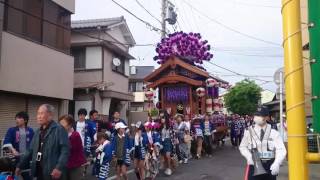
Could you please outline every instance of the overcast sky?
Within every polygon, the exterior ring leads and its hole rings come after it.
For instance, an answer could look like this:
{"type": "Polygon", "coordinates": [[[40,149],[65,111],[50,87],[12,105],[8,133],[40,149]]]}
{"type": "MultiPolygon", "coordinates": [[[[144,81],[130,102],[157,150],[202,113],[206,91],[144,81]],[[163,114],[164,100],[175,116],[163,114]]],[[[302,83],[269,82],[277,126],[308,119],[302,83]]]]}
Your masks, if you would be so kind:
{"type": "MultiPolygon", "coordinates": [[[[187,32],[200,32],[203,38],[207,39],[213,48],[214,57],[211,61],[225,68],[229,69],[238,73],[253,76],[262,76],[257,78],[269,81],[273,81],[273,74],[278,68],[283,66],[283,51],[280,45],[282,41],[282,19],[280,11],[281,0],[179,0],[169,0],[176,6],[178,17],[177,27],[167,26],[172,33],[175,29],[187,32]],[[260,39],[277,44],[267,43],[250,38],[240,34],[243,33],[252,37],[260,39]],[[230,28],[238,32],[227,29],[230,28]]],[[[110,0],[76,0],[76,11],[72,18],[72,20],[106,18],[113,17],[124,16],[127,22],[137,44],[144,44],[157,43],[160,38],[160,34],[155,31],[151,31],[148,27],[120,8],[110,0]]],[[[130,64],[139,65],[157,65],[152,59],[155,54],[154,47],[134,47],[129,52],[137,59],[130,64]]],[[[160,28],[160,23],[139,6],[136,0],[115,0],[122,5],[141,18],[153,25],[160,28]]],[[[243,77],[215,66],[211,64],[205,63],[205,67],[208,71],[233,84],[243,79],[243,77]]],[[[141,4],[155,16],[161,19],[160,13],[161,7],[161,0],[138,0],[141,4]]],[[[261,85],[265,89],[275,91],[276,85],[272,82],[267,83],[265,82],[256,80],[257,84],[261,85]]]]}

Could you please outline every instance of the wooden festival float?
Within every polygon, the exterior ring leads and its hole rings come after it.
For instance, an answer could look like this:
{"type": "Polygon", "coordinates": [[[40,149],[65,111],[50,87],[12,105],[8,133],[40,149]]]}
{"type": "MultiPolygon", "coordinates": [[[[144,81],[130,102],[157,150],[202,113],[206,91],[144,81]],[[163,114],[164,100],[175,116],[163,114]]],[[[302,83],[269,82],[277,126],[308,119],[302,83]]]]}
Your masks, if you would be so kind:
{"type": "Polygon", "coordinates": [[[156,50],[158,54],[154,59],[161,66],[144,79],[145,84],[147,84],[146,94],[151,94],[150,91],[157,92],[157,97],[159,101],[158,108],[166,110],[169,114],[174,115],[177,113],[182,113],[191,117],[200,114],[218,112],[222,111],[223,102],[219,98],[219,88],[230,88],[230,85],[225,81],[208,73],[202,65],[204,61],[209,61],[213,58],[213,54],[210,53],[210,46],[206,40],[201,40],[201,35],[197,33],[189,33],[177,32],[164,39],[157,45],[156,50]]]}

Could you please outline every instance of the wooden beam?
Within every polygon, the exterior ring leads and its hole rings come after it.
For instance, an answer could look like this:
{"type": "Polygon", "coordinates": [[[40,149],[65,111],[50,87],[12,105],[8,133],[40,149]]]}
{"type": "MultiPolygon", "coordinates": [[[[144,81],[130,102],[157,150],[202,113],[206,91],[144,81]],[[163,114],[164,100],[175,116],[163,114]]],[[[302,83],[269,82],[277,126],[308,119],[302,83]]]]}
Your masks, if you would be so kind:
{"type": "Polygon", "coordinates": [[[197,86],[202,86],[203,84],[203,82],[201,81],[199,81],[182,76],[178,75],[170,75],[156,81],[151,84],[147,85],[148,88],[155,88],[162,84],[166,83],[167,84],[174,84],[178,82],[183,82],[190,85],[197,86]]]}
{"type": "Polygon", "coordinates": [[[144,78],[144,82],[150,82],[153,78],[157,76],[165,69],[172,65],[173,61],[174,60],[170,58],[168,61],[163,64],[157,69],[146,77],[144,78]]]}
{"type": "Polygon", "coordinates": [[[176,57],[175,56],[173,60],[174,64],[175,64],[180,66],[188,70],[197,74],[206,77],[204,78],[208,78],[209,77],[209,73],[203,70],[202,70],[195,66],[193,66],[187,63],[176,57]]]}

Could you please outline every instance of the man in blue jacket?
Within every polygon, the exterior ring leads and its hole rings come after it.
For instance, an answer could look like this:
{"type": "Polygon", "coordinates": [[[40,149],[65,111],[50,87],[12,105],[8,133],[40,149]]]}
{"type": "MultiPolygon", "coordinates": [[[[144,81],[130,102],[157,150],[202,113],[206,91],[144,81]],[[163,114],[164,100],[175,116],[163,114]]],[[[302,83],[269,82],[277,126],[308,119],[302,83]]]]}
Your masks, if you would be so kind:
{"type": "Polygon", "coordinates": [[[94,137],[96,133],[96,125],[92,122],[90,120],[86,120],[85,118],[87,115],[87,110],[82,108],[78,110],[78,120],[75,125],[75,130],[80,134],[82,141],[86,157],[89,157],[92,152],[92,150],[91,148],[95,140],[94,141],[94,137]]]}
{"type": "Polygon", "coordinates": [[[58,180],[63,178],[65,175],[65,170],[69,155],[69,143],[68,134],[65,129],[53,120],[54,108],[52,105],[46,104],[42,104],[39,108],[37,112],[37,121],[40,126],[35,132],[34,136],[29,148],[26,153],[22,156],[21,160],[17,166],[16,173],[18,176],[21,172],[21,169],[25,169],[26,165],[31,162],[31,173],[32,177],[38,180],[50,180],[54,179],[58,180]]]}
{"type": "MultiPolygon", "coordinates": [[[[16,127],[13,127],[9,128],[5,136],[3,148],[9,148],[9,149],[14,156],[21,156],[29,149],[34,133],[33,129],[27,126],[29,118],[28,114],[25,112],[20,112],[15,115],[16,122],[16,127]]],[[[24,180],[31,180],[31,178],[29,174],[29,172],[24,172],[20,175],[22,176],[24,180]]]]}

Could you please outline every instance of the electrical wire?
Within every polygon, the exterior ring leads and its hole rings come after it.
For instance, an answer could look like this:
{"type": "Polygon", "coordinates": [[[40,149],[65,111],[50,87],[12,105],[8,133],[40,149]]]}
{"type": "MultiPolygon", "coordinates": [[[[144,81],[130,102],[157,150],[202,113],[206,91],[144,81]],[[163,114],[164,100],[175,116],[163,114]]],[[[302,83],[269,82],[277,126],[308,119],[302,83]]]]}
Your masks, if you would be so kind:
{"type": "Polygon", "coordinates": [[[195,18],[195,14],[192,7],[189,7],[191,11],[191,15],[193,20],[193,24],[194,23],[196,28],[198,32],[201,32],[197,23],[197,22],[195,18]]]}
{"type": "Polygon", "coordinates": [[[258,41],[278,46],[281,46],[281,44],[274,42],[262,39],[248,34],[242,32],[227,25],[226,25],[219,21],[215,19],[210,17],[198,9],[196,8],[188,2],[186,2],[185,0],[181,0],[189,6],[194,8],[193,9],[201,15],[205,17],[211,21],[212,22],[219,25],[224,28],[228,30],[241,35],[248,38],[258,41]]]}
{"type": "Polygon", "coordinates": [[[153,28],[151,29],[156,31],[163,32],[166,34],[168,33],[164,31],[159,28],[152,25],[148,22],[139,17],[123,6],[114,0],[111,0],[111,1],[121,8],[134,17],[138,20],[150,27],[153,28]]]}
{"type": "Polygon", "coordinates": [[[236,75],[251,79],[264,82],[273,82],[271,81],[262,79],[250,76],[251,75],[247,75],[240,73],[239,73],[235,71],[224,67],[216,64],[212,62],[208,61],[204,61],[215,66],[219,68],[223,69],[232,73],[236,75]]]}
{"type": "Polygon", "coordinates": [[[143,9],[152,17],[156,20],[161,24],[162,22],[156,17],[151,13],[149,13],[151,12],[147,10],[139,1],[140,0],[135,0],[138,5],[143,9]]]}

